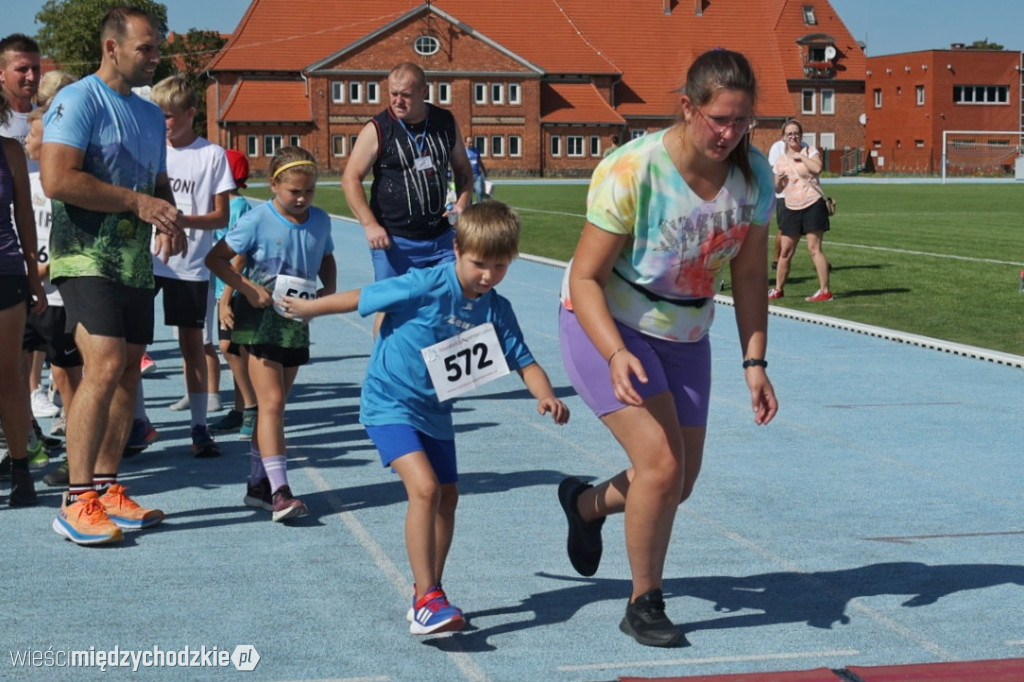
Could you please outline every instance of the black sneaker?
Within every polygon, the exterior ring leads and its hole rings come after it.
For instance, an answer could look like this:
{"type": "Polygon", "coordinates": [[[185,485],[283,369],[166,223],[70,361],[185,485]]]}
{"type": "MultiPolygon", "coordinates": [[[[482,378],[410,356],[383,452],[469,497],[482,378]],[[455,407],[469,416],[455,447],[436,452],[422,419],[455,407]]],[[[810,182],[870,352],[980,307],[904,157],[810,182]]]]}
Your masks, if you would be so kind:
{"type": "Polygon", "coordinates": [[[679,647],[684,645],[685,639],[682,632],[669,620],[664,611],[665,605],[661,589],[655,589],[639,597],[632,603],[627,605],[625,615],[620,624],[620,630],[629,635],[642,645],[658,647],[679,647]]]}
{"type": "Polygon", "coordinates": [[[11,490],[8,501],[9,506],[14,507],[25,507],[36,506],[38,502],[31,473],[27,470],[12,468],[11,473],[11,490]]]}
{"type": "Polygon", "coordinates": [[[43,481],[47,486],[54,487],[67,487],[69,484],[69,470],[66,458],[56,469],[48,473],[43,477],[43,481]]]}
{"type": "Polygon", "coordinates": [[[247,506],[273,512],[274,508],[273,499],[270,490],[270,483],[267,478],[263,478],[255,485],[247,483],[247,492],[243,502],[247,506]]]}
{"type": "Polygon", "coordinates": [[[567,518],[568,524],[567,552],[573,568],[580,574],[586,577],[594,575],[598,569],[603,549],[601,531],[605,518],[587,522],[579,514],[577,501],[580,494],[593,486],[570,476],[561,482],[558,489],[558,498],[567,518]]]}
{"type": "Polygon", "coordinates": [[[9,452],[5,452],[1,460],[0,458],[0,480],[9,480],[11,477],[11,458],[9,452]]]}
{"type": "Polygon", "coordinates": [[[242,412],[231,408],[229,412],[216,422],[208,426],[211,433],[226,433],[238,431],[241,428],[243,416],[242,412]]]}
{"type": "Polygon", "coordinates": [[[200,458],[210,458],[219,457],[221,453],[206,425],[196,425],[191,428],[192,448],[192,452],[195,457],[200,458]]]}
{"type": "Polygon", "coordinates": [[[44,435],[44,434],[37,420],[33,417],[32,424],[33,430],[38,440],[42,441],[47,450],[52,450],[61,447],[63,444],[63,440],[50,436],[44,435]]]}

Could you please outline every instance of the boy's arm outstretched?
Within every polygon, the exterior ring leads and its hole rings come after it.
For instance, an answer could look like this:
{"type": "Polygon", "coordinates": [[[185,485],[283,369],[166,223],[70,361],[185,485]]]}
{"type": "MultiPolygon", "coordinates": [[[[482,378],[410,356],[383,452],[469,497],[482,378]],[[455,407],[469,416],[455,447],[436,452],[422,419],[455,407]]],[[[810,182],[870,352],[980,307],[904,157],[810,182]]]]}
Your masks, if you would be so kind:
{"type": "Polygon", "coordinates": [[[519,374],[530,393],[538,400],[537,410],[540,415],[550,413],[555,423],[560,425],[564,424],[569,420],[570,414],[569,408],[555,396],[554,390],[546,373],[538,363],[534,362],[518,370],[519,374]]]}
{"type": "Polygon", "coordinates": [[[329,314],[353,312],[357,310],[361,288],[337,293],[310,300],[286,296],[281,299],[281,304],[287,317],[300,320],[307,320],[311,318],[329,314]]]}

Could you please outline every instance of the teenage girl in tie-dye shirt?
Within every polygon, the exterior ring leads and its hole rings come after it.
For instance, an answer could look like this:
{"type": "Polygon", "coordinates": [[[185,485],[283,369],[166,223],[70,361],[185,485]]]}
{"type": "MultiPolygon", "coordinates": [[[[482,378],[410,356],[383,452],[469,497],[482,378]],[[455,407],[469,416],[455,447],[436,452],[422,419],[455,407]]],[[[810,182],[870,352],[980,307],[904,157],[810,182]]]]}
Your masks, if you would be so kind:
{"type": "Polygon", "coordinates": [[[725,266],[729,265],[745,373],[755,422],[764,425],[774,417],[778,404],[765,370],[767,303],[765,296],[767,228],[775,200],[771,170],[764,156],[748,144],[757,87],[748,60],[738,53],[719,49],[700,55],[689,69],[681,100],[681,121],[667,130],[634,140],[603,160],[592,177],[586,222],[563,288],[560,328],[563,359],[575,389],[624,447],[631,465],[613,478],[593,487],[573,477],[563,480],[558,495],[569,522],[568,555],[576,571],[593,576],[601,557],[601,525],[608,514],[623,512],[633,588],[620,628],[639,642],[651,646],[680,646],[684,637],[667,617],[661,588],[664,563],[677,506],[689,496],[701,467],[710,388],[710,348],[707,332],[713,318],[715,288],[725,266]]]}

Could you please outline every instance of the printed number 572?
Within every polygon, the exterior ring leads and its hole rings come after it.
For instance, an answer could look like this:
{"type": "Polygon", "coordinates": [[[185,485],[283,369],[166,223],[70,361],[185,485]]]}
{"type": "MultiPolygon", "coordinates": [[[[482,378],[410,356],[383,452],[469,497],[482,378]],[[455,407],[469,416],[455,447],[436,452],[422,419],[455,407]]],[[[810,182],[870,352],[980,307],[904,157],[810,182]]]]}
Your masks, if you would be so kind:
{"type": "Polygon", "coordinates": [[[478,343],[469,348],[463,349],[444,359],[445,368],[448,372],[446,379],[450,382],[459,381],[463,376],[467,376],[473,373],[475,360],[475,369],[480,370],[492,365],[493,361],[487,358],[487,346],[482,343],[478,343]]]}

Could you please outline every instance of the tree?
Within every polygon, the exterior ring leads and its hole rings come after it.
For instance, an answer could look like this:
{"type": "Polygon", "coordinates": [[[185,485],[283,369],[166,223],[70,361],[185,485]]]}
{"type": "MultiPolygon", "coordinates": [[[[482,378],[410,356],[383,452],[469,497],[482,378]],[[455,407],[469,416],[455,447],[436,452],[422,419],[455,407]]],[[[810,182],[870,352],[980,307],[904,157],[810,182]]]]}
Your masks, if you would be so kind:
{"type": "Polygon", "coordinates": [[[100,45],[99,26],[103,17],[111,8],[121,5],[128,5],[140,8],[150,14],[156,23],[157,30],[162,35],[167,34],[167,10],[164,4],[150,0],[133,0],[129,2],[122,0],[47,0],[40,11],[36,14],[35,19],[42,26],[36,38],[43,53],[53,59],[61,68],[80,78],[95,71],[100,64],[100,45]]]}
{"type": "Polygon", "coordinates": [[[1003,45],[989,41],[987,37],[984,39],[975,41],[969,45],[969,49],[978,50],[1003,50],[1005,49],[1003,45]]]}
{"type": "Polygon", "coordinates": [[[206,68],[227,41],[217,32],[192,28],[185,34],[172,34],[162,47],[162,53],[168,57],[166,63],[173,72],[181,72],[185,77],[187,82],[196,90],[198,98],[197,112],[193,125],[196,134],[207,136],[206,113],[206,87],[210,78],[206,68]]]}

